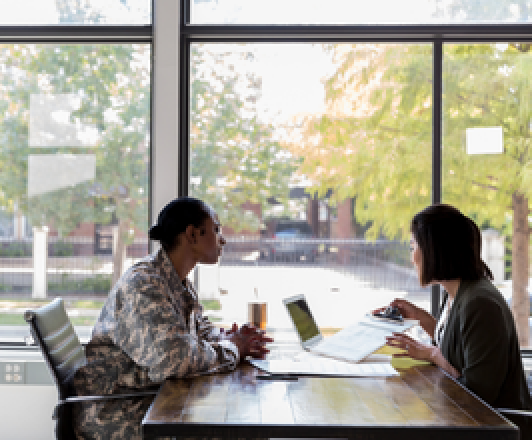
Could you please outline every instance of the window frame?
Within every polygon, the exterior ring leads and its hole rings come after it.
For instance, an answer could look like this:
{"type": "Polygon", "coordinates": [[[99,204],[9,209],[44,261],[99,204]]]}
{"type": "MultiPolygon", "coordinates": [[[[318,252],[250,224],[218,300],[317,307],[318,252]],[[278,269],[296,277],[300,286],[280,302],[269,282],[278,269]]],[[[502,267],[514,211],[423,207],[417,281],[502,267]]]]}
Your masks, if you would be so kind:
{"type": "MultiPolygon", "coordinates": [[[[153,55],[154,47],[154,28],[153,23],[155,0],[151,0],[152,14],[152,23],[143,25],[88,25],[84,24],[66,25],[0,25],[0,43],[5,44],[145,44],[150,45],[151,54],[150,65],[151,78],[150,87],[151,91],[150,120],[150,139],[149,146],[150,174],[148,180],[149,189],[148,200],[148,220],[151,225],[154,195],[152,188],[152,177],[154,170],[153,162],[154,156],[154,146],[153,137],[154,123],[153,118],[155,101],[153,96],[154,82],[154,59],[153,55]]],[[[0,350],[15,350],[31,351],[38,350],[38,347],[33,345],[29,346],[23,341],[0,340],[0,350]]]]}
{"type": "MultiPolygon", "coordinates": [[[[150,153],[151,172],[149,178],[149,223],[152,223],[153,212],[158,212],[169,195],[188,195],[189,171],[189,69],[190,44],[198,42],[288,42],[328,43],[342,42],[432,43],[433,47],[433,83],[432,203],[441,202],[441,105],[443,54],[443,43],[454,43],[532,42],[532,23],[506,24],[388,25],[195,25],[190,23],[190,0],[179,0],[179,5],[169,5],[161,0],[152,0],[152,23],[144,25],[76,25],[60,26],[5,25],[0,27],[0,42],[16,44],[35,43],[118,43],[139,43],[150,44],[152,53],[151,68],[150,153]],[[177,132],[170,133],[170,139],[176,139],[177,149],[171,145],[157,147],[156,138],[162,139],[166,137],[170,128],[159,127],[154,118],[156,111],[163,104],[155,98],[158,90],[176,86],[165,83],[156,87],[156,73],[161,70],[161,56],[155,59],[154,54],[163,43],[155,41],[160,19],[168,10],[177,8],[175,16],[169,16],[170,20],[178,20],[179,24],[175,39],[168,47],[174,47],[177,51],[173,78],[178,80],[176,95],[178,99],[173,113],[178,119],[177,132]],[[167,162],[178,171],[172,176],[166,168],[157,179],[153,176],[159,164],[167,162]],[[174,183],[163,189],[156,183],[165,179],[174,183]]],[[[431,300],[431,312],[436,313],[440,294],[439,287],[433,286],[431,300]]],[[[0,345],[11,344],[0,340],[0,345]]]]}
{"type": "MultiPolygon", "coordinates": [[[[191,43],[240,43],[244,42],[287,43],[299,42],[316,43],[352,42],[367,43],[430,43],[433,47],[433,59],[432,154],[432,204],[441,203],[442,177],[442,96],[443,44],[452,43],[532,42],[532,23],[506,24],[485,24],[355,25],[213,25],[205,24],[199,25],[190,23],[191,0],[180,0],[180,15],[179,38],[180,42],[179,61],[180,80],[179,87],[179,163],[178,196],[188,195],[189,177],[189,97],[190,83],[189,60],[191,43]]],[[[431,286],[431,313],[436,316],[441,294],[439,286],[431,286]]],[[[521,351],[532,356],[532,349],[521,351]]]]}

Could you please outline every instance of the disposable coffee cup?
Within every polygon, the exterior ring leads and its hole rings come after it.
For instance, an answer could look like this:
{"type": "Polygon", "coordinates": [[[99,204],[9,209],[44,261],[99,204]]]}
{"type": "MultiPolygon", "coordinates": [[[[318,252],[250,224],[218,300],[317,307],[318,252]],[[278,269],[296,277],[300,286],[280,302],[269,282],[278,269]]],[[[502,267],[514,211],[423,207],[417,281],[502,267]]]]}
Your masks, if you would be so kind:
{"type": "Polygon", "coordinates": [[[264,302],[253,302],[248,304],[248,320],[250,324],[262,330],[266,329],[267,314],[266,312],[267,308],[267,304],[264,302]]]}

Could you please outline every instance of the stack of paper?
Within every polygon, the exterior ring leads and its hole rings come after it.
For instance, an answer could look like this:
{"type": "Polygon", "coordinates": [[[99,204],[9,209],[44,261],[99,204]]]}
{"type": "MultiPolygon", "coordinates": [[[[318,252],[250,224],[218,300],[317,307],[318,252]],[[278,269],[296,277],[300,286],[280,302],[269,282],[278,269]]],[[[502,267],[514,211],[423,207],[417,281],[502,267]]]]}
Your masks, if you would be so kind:
{"type": "Polygon", "coordinates": [[[256,367],[271,374],[282,375],[295,375],[300,376],[304,375],[321,376],[367,377],[372,377],[395,376],[399,374],[391,365],[389,362],[370,362],[352,363],[339,361],[318,356],[314,356],[303,361],[292,359],[259,360],[253,359],[249,361],[256,367]]]}

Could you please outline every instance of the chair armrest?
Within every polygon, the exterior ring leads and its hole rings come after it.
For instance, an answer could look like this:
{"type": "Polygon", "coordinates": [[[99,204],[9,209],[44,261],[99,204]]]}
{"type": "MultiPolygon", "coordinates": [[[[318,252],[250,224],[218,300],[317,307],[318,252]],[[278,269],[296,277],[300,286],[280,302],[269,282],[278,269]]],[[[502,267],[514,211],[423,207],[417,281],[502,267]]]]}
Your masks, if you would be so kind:
{"type": "Polygon", "coordinates": [[[65,405],[68,403],[100,402],[104,402],[108,400],[121,399],[130,399],[136,397],[150,396],[154,396],[158,392],[155,390],[151,391],[139,391],[138,393],[118,394],[107,394],[99,396],[76,396],[68,397],[64,399],[57,402],[57,406],[65,405]]]}
{"type": "Polygon", "coordinates": [[[75,396],[69,397],[58,402],[58,405],[72,403],[80,403],[92,401],[98,402],[99,401],[104,401],[116,399],[131,398],[146,396],[154,395],[158,392],[155,390],[151,391],[144,391],[135,393],[121,394],[97,395],[99,396],[89,395],[75,396]]]}
{"type": "Polygon", "coordinates": [[[130,399],[136,397],[150,396],[154,396],[158,392],[154,390],[152,391],[139,391],[138,393],[120,394],[108,394],[100,396],[74,396],[58,401],[51,419],[56,420],[59,415],[58,413],[62,408],[64,406],[71,403],[98,402],[104,402],[109,400],[120,399],[130,399]]]}
{"type": "Polygon", "coordinates": [[[146,391],[134,393],[122,394],[99,395],[97,396],[90,395],[80,396],[73,396],[59,401],[54,409],[52,419],[57,420],[59,416],[59,412],[68,404],[78,403],[93,402],[103,402],[111,400],[119,399],[140,397],[147,396],[153,396],[158,392],[155,390],[151,391],[146,391]]]}
{"type": "Polygon", "coordinates": [[[532,417],[532,411],[511,409],[501,408],[500,408],[495,409],[500,413],[504,415],[514,415],[526,417],[532,417]]]}

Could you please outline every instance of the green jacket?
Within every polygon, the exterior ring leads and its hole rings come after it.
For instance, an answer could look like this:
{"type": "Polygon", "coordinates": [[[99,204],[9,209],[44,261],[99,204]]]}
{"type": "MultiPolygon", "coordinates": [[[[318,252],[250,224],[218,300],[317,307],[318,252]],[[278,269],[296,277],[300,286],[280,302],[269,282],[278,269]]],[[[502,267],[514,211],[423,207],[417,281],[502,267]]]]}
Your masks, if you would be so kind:
{"type": "Polygon", "coordinates": [[[487,278],[476,281],[462,281],[450,311],[447,324],[441,345],[442,354],[461,375],[459,381],[490,405],[497,408],[532,409],[532,403],[525,377],[516,330],[512,314],[505,300],[495,286],[487,278]]]}

